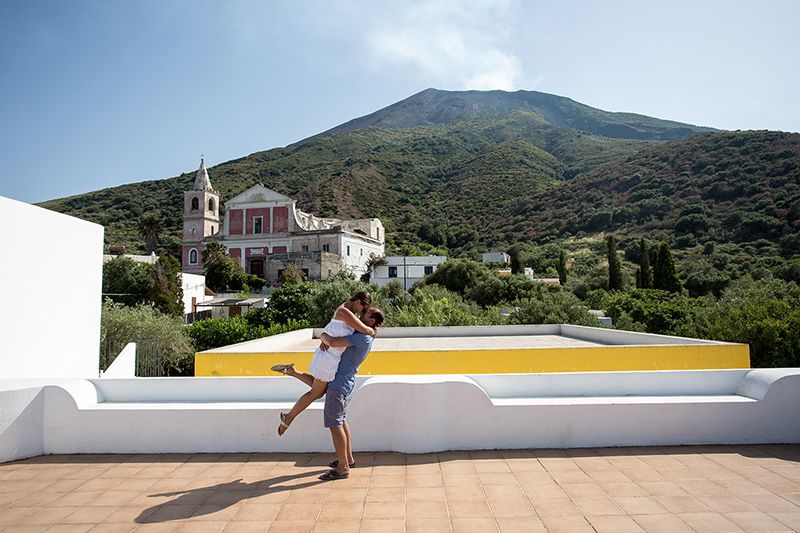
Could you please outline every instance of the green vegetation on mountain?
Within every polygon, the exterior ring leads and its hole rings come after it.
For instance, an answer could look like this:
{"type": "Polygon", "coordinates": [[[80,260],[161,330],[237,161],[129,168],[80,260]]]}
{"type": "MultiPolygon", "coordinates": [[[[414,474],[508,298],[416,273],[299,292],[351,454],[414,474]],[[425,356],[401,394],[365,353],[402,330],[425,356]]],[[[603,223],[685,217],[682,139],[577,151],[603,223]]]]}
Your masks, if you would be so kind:
{"type": "MultiPolygon", "coordinates": [[[[580,294],[604,286],[595,272],[604,267],[603,239],[613,230],[624,259],[621,271],[624,283],[633,287],[642,237],[653,251],[662,240],[670,243],[682,283],[690,294],[718,294],[733,280],[745,274],[800,279],[800,134],[761,131],[704,133],[706,129],[637,115],[603,112],[562,97],[529,92],[452,92],[428,90],[380,111],[292,145],[260,152],[210,168],[211,180],[224,202],[257,182],[296,199],[301,209],[326,217],[380,217],[387,228],[387,253],[439,251],[450,256],[473,257],[489,249],[506,250],[514,243],[525,244],[525,263],[541,275],[557,276],[560,252],[566,250],[570,273],[580,294]]],[[[180,241],[183,192],[192,186],[194,171],[173,178],[137,183],[47,202],[41,205],[105,225],[107,245],[124,245],[129,252],[144,251],[146,235],[153,238],[152,220],[163,220],[159,238],[161,252],[176,254],[180,241]]]]}

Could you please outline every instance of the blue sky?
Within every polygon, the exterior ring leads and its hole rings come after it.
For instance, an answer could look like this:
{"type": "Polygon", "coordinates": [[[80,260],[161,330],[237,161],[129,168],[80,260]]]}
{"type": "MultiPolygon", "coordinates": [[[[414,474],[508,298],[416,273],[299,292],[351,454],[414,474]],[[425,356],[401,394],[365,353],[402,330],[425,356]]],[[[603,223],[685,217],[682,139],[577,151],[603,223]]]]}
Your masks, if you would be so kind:
{"type": "Polygon", "coordinates": [[[608,111],[626,111],[724,129],[768,129],[800,132],[800,107],[796,96],[800,81],[800,40],[795,35],[800,19],[800,1],[647,1],[409,1],[101,0],[3,0],[0,4],[0,194],[30,203],[143,180],[165,178],[196,169],[202,152],[209,166],[265,149],[284,146],[400,100],[426,88],[534,90],[558,94],[608,111]]]}

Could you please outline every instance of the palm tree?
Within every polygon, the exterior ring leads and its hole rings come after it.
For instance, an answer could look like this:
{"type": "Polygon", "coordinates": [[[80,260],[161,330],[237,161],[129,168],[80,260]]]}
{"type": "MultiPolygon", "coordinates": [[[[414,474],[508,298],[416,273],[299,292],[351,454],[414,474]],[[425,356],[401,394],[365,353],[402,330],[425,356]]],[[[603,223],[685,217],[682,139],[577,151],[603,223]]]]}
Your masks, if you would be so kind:
{"type": "Polygon", "coordinates": [[[145,240],[145,246],[146,254],[150,254],[155,253],[158,247],[159,239],[159,235],[163,228],[163,220],[159,217],[155,215],[147,215],[140,219],[138,228],[140,233],[145,240]]]}

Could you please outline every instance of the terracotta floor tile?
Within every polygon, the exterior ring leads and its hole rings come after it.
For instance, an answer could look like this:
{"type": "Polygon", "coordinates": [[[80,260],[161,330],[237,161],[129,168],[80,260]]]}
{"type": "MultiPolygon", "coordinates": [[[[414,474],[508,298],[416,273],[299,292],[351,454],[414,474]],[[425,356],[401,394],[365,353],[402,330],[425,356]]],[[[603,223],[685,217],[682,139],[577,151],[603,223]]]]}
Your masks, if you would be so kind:
{"type": "Polygon", "coordinates": [[[478,473],[478,477],[483,485],[518,485],[517,478],[510,471],[506,473],[495,473],[491,472],[485,473],[478,473]]]}
{"type": "Polygon", "coordinates": [[[505,500],[510,499],[527,498],[525,493],[518,485],[485,485],[483,488],[484,492],[489,500],[505,500]]]}
{"type": "Polygon", "coordinates": [[[551,484],[523,485],[522,487],[524,492],[532,499],[543,498],[548,498],[552,499],[557,498],[564,498],[568,497],[558,484],[553,483],[551,484]]]}
{"type": "Polygon", "coordinates": [[[487,499],[483,489],[479,486],[452,486],[448,485],[444,488],[448,501],[462,501],[466,500],[473,501],[484,501],[487,499]]]}
{"type": "Polygon", "coordinates": [[[479,473],[510,473],[511,471],[507,463],[503,460],[504,461],[480,461],[474,463],[475,470],[479,473]]]}
{"type": "Polygon", "coordinates": [[[478,500],[474,501],[460,500],[448,500],[447,505],[451,518],[464,518],[487,517],[493,516],[487,502],[478,500]]]}
{"type": "Polygon", "coordinates": [[[319,502],[324,501],[328,496],[331,489],[304,488],[306,489],[300,489],[292,490],[286,500],[286,503],[296,503],[319,502]]]}
{"type": "Polygon", "coordinates": [[[668,512],[666,508],[665,508],[652,497],[614,497],[613,499],[628,515],[649,514],[663,514],[668,512]]]}
{"type": "Polygon", "coordinates": [[[282,504],[265,504],[248,502],[237,508],[236,512],[231,519],[233,521],[251,521],[270,522],[274,520],[281,509],[282,504]]]}
{"type": "Polygon", "coordinates": [[[616,504],[610,497],[598,497],[600,498],[590,497],[586,498],[582,497],[580,498],[572,498],[573,504],[585,515],[606,515],[625,514],[621,507],[616,504]]]}
{"type": "Polygon", "coordinates": [[[790,527],[765,513],[757,512],[741,512],[723,513],[724,517],[739,526],[745,531],[749,533],[781,533],[794,531],[790,527]]]}
{"type": "Polygon", "coordinates": [[[406,516],[409,520],[413,518],[448,518],[449,514],[447,504],[443,501],[409,501],[405,503],[406,509],[406,516]]]}
{"type": "Polygon", "coordinates": [[[365,519],[360,522],[360,526],[359,533],[404,533],[405,529],[405,520],[401,519],[365,519]]]}
{"type": "Polygon", "coordinates": [[[586,520],[583,516],[546,516],[541,518],[549,533],[595,533],[594,528],[586,520]]]}
{"type": "Polygon", "coordinates": [[[408,517],[406,521],[406,533],[451,533],[450,521],[449,518],[416,518],[408,517]]]}
{"type": "MultiPolygon", "coordinates": [[[[446,499],[446,493],[444,487],[408,487],[405,492],[405,497],[406,501],[439,501],[444,502],[446,499]]],[[[401,495],[393,500],[387,500],[390,501],[398,501],[403,499],[402,493],[401,495]]],[[[369,499],[369,492],[368,494],[368,501],[369,499]]]]}
{"type": "Polygon", "coordinates": [[[538,515],[527,498],[509,498],[500,500],[490,501],[490,508],[493,514],[496,518],[500,518],[504,517],[513,518],[534,517],[538,515]]]}
{"type": "Polygon", "coordinates": [[[570,470],[560,471],[550,471],[550,474],[556,483],[560,484],[575,483],[588,483],[592,482],[591,478],[585,473],[579,470],[570,470]]]}
{"type": "Polygon", "coordinates": [[[672,513],[685,513],[708,512],[709,508],[694,496],[655,496],[654,498],[663,506],[672,513]]]}
{"type": "Polygon", "coordinates": [[[556,499],[547,498],[538,499],[538,498],[532,501],[532,505],[540,517],[551,516],[567,516],[580,515],[582,514],[569,498],[554,498],[556,499]]]}
{"type": "Polygon", "coordinates": [[[406,487],[441,487],[445,485],[441,474],[436,473],[434,474],[418,474],[408,475],[406,478],[406,487]]]}
{"type": "Polygon", "coordinates": [[[616,482],[632,482],[630,478],[621,471],[616,469],[611,470],[606,470],[588,471],[586,472],[593,482],[597,483],[616,482]]]}
{"type": "Polygon", "coordinates": [[[51,525],[61,522],[64,518],[78,510],[78,507],[40,507],[23,519],[18,523],[29,525],[51,525]]]}
{"type": "Polygon", "coordinates": [[[369,487],[406,487],[406,474],[389,474],[385,475],[381,474],[382,475],[373,475],[369,487]]]}
{"type": "Polygon", "coordinates": [[[367,488],[338,488],[332,489],[325,501],[326,503],[337,502],[364,502],[366,498],[367,488]]]}
{"type": "Polygon", "coordinates": [[[529,459],[515,459],[507,460],[507,463],[512,472],[517,473],[523,473],[546,472],[545,468],[541,464],[536,458],[531,458],[529,459]]]}
{"type": "Polygon", "coordinates": [[[113,513],[115,509],[110,507],[88,506],[84,506],[79,508],[69,515],[59,521],[66,524],[85,524],[83,523],[97,524],[102,522],[113,513]]]}
{"type": "Polygon", "coordinates": [[[646,515],[635,515],[630,517],[648,533],[693,533],[692,529],[690,528],[682,521],[673,514],[650,514],[646,515]]]}
{"type": "Polygon", "coordinates": [[[275,521],[271,523],[269,528],[267,531],[270,533],[308,533],[312,532],[316,522],[308,520],[289,520],[285,521],[275,521]]]}
{"type": "Polygon", "coordinates": [[[223,530],[224,533],[263,533],[267,531],[271,524],[271,521],[241,521],[237,522],[229,522],[223,530]]]}
{"type": "Polygon", "coordinates": [[[443,472],[443,479],[445,486],[462,486],[471,485],[480,486],[481,482],[477,473],[453,473],[443,472]]]}
{"type": "Polygon", "coordinates": [[[769,513],[772,517],[778,520],[782,523],[788,526],[797,531],[800,531],[800,512],[782,513],[784,512],[776,512],[774,513],[769,513]]]}
{"type": "Polygon", "coordinates": [[[178,533],[220,533],[228,523],[225,521],[192,521],[182,525],[177,530],[178,533]]]}
{"type": "Polygon", "coordinates": [[[402,501],[388,502],[367,502],[364,507],[362,515],[363,519],[405,519],[406,502],[402,501]]]}
{"type": "Polygon", "coordinates": [[[590,515],[585,517],[594,528],[597,533],[644,533],[643,528],[634,521],[631,517],[611,515],[595,516],[590,515]]]}
{"type": "Polygon", "coordinates": [[[681,513],[677,515],[681,520],[698,533],[736,533],[744,531],[740,527],[724,517],[721,514],[710,512],[704,513],[681,513]]]}
{"type": "Polygon", "coordinates": [[[756,508],[752,505],[731,494],[727,495],[702,495],[697,498],[706,505],[713,511],[719,513],[747,512],[756,511],[756,508]]]}
{"type": "MultiPolygon", "coordinates": [[[[276,516],[273,520],[280,521],[293,521],[313,519],[314,521],[319,516],[324,507],[321,502],[307,502],[305,503],[284,503],[276,516]]],[[[340,508],[342,513],[346,512],[343,510],[355,506],[359,506],[360,509],[361,504],[349,504],[341,503],[340,508]]],[[[347,516],[344,514],[340,517],[360,518],[360,510],[358,516],[347,516]]],[[[332,512],[329,508],[327,512],[332,512]]]]}
{"type": "Polygon", "coordinates": [[[57,524],[48,528],[47,531],[49,533],[84,533],[90,530],[95,524],[57,524]]]}
{"type": "Polygon", "coordinates": [[[538,517],[524,517],[516,518],[496,517],[496,523],[501,533],[548,533],[543,523],[538,517]]]}
{"type": "Polygon", "coordinates": [[[638,485],[637,483],[629,481],[630,482],[602,482],[597,484],[609,497],[627,497],[648,496],[647,492],[638,485]]]}
{"type": "Polygon", "coordinates": [[[493,518],[451,518],[451,525],[453,533],[486,533],[499,531],[497,525],[493,518]]]}
{"type": "Polygon", "coordinates": [[[777,495],[771,494],[767,495],[753,494],[744,494],[739,497],[761,511],[769,513],[776,512],[800,512],[800,507],[789,501],[777,495]]]}
{"type": "Polygon", "coordinates": [[[580,497],[605,497],[606,493],[596,483],[564,483],[559,486],[568,496],[573,498],[580,497]]]}
{"type": "Polygon", "coordinates": [[[335,519],[337,520],[325,521],[317,521],[313,530],[314,533],[358,533],[360,525],[360,521],[357,519],[335,519]]]}
{"type": "MultiPolygon", "coordinates": [[[[364,509],[364,502],[333,502],[327,501],[322,507],[319,513],[319,519],[329,520],[337,518],[342,518],[361,519],[364,509]]],[[[313,512],[302,514],[295,513],[293,517],[306,516],[315,516],[313,512]]],[[[277,518],[280,519],[286,508],[289,504],[285,504],[277,518]]]]}
{"type": "Polygon", "coordinates": [[[675,483],[667,481],[661,481],[653,482],[644,481],[638,482],[639,486],[650,496],[686,496],[688,493],[675,483]]]}
{"type": "Polygon", "coordinates": [[[101,524],[97,524],[89,530],[89,533],[129,533],[133,531],[137,526],[136,524],[126,523],[105,523],[101,524]]]}
{"type": "Polygon", "coordinates": [[[547,471],[527,472],[520,472],[514,471],[515,476],[521,485],[551,484],[555,483],[553,477],[547,471]]]}

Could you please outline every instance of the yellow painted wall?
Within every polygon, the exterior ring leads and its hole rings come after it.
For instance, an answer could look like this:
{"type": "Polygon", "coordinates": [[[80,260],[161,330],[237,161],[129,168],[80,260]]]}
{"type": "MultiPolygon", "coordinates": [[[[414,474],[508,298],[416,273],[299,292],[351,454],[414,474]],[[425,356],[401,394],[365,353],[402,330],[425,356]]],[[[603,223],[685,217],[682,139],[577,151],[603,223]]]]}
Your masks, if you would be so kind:
{"type": "MultiPolygon", "coordinates": [[[[360,368],[359,375],[404,374],[444,374],[521,373],[660,370],[726,369],[750,367],[749,347],[745,345],[685,345],[681,346],[616,346],[581,348],[557,348],[438,351],[376,351],[371,353],[360,368]]],[[[300,371],[308,367],[312,353],[286,353],[274,352],[269,353],[198,353],[195,357],[195,376],[256,376],[277,375],[269,369],[274,365],[294,362],[300,371]]]]}

